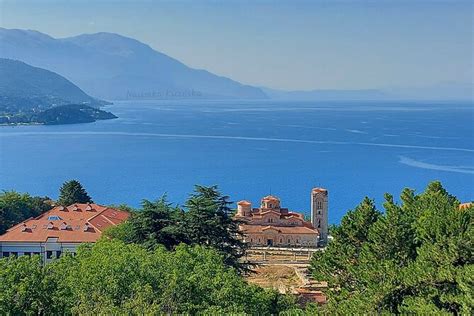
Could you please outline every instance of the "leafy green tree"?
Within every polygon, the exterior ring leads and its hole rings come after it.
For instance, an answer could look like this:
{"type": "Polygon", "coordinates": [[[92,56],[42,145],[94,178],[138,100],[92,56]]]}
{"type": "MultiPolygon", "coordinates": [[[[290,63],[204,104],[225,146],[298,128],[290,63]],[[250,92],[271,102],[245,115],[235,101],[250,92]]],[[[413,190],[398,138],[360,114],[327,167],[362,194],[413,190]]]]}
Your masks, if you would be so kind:
{"type": "Polygon", "coordinates": [[[329,303],[323,308],[323,313],[354,314],[406,313],[433,314],[472,314],[474,303],[472,292],[474,281],[473,249],[474,231],[473,225],[474,211],[473,207],[463,210],[459,210],[459,201],[445,190],[439,182],[432,182],[422,194],[415,195],[413,190],[406,189],[401,193],[401,205],[396,204],[391,195],[386,195],[384,204],[385,212],[377,217],[376,221],[368,227],[364,239],[344,237],[355,235],[351,231],[362,222],[350,214],[344,218],[334,235],[334,242],[330,244],[325,252],[313,257],[312,266],[313,275],[320,280],[329,280],[329,303]],[[341,251],[339,247],[359,250],[351,252],[341,251]],[[340,278],[349,274],[350,278],[340,278]]]}
{"type": "Polygon", "coordinates": [[[5,258],[0,260],[0,314],[5,315],[35,315],[48,314],[51,310],[52,301],[49,295],[54,288],[53,284],[45,281],[45,270],[41,263],[40,256],[22,256],[18,258],[5,258]]]}
{"type": "Polygon", "coordinates": [[[51,205],[47,203],[48,198],[37,197],[33,197],[28,194],[22,194],[12,191],[5,191],[0,194],[0,234],[2,234],[9,228],[31,217],[35,217],[48,210],[51,209],[51,205]]]}
{"type": "Polygon", "coordinates": [[[293,310],[295,306],[292,298],[247,283],[235,270],[224,263],[224,257],[214,249],[198,245],[190,246],[181,244],[172,251],[167,250],[162,246],[150,251],[137,244],[126,244],[120,241],[104,239],[93,245],[82,245],[74,257],[66,255],[45,266],[41,265],[38,257],[32,258],[27,257],[0,259],[0,313],[7,315],[45,314],[88,315],[183,315],[220,315],[234,314],[275,315],[286,310],[293,310]]]}
{"type": "Polygon", "coordinates": [[[76,180],[72,180],[64,183],[63,184],[60,189],[60,195],[58,201],[58,205],[68,206],[75,203],[92,203],[92,200],[81,184],[81,183],[76,180]]]}

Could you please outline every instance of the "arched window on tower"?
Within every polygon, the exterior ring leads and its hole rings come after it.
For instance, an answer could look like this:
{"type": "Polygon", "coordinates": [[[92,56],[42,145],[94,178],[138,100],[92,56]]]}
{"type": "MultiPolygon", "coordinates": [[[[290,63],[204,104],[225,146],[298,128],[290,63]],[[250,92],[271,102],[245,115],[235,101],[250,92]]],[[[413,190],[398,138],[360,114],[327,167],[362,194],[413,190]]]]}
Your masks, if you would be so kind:
{"type": "Polygon", "coordinates": [[[323,207],[323,201],[321,200],[317,200],[317,209],[322,209],[323,207]]]}

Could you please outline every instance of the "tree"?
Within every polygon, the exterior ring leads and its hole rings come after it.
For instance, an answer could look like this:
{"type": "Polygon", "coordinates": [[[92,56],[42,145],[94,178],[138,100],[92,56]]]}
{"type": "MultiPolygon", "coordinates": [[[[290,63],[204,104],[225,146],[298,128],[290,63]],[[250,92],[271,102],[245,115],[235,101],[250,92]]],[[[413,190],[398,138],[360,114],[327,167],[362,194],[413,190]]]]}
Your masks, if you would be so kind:
{"type": "Polygon", "coordinates": [[[79,181],[75,180],[64,182],[60,189],[60,195],[58,201],[58,205],[68,206],[75,203],[92,203],[92,200],[83,187],[79,181]]]}
{"type": "Polygon", "coordinates": [[[131,217],[127,222],[112,229],[107,232],[107,236],[117,238],[128,243],[134,243],[141,244],[146,248],[152,250],[160,246],[164,246],[168,249],[172,249],[181,242],[189,243],[182,231],[181,226],[184,220],[184,215],[182,210],[177,207],[173,207],[167,202],[165,197],[153,202],[143,199],[141,210],[132,213],[131,217]]]}
{"type": "Polygon", "coordinates": [[[0,313],[7,315],[45,314],[130,315],[182,315],[248,314],[257,315],[276,315],[283,311],[293,309],[295,305],[292,299],[273,290],[267,290],[247,283],[235,270],[224,263],[224,257],[213,249],[198,245],[190,246],[181,244],[172,251],[167,250],[162,246],[150,251],[137,244],[126,244],[120,241],[103,239],[93,245],[84,245],[79,248],[76,256],[64,256],[45,266],[41,265],[38,257],[25,257],[0,259],[0,313]]]}
{"type": "Polygon", "coordinates": [[[225,257],[224,262],[242,272],[248,269],[238,260],[245,254],[246,246],[242,240],[242,234],[238,227],[239,223],[230,216],[232,212],[229,206],[231,203],[228,196],[223,196],[218,190],[216,186],[206,187],[196,185],[195,192],[191,195],[186,203],[187,212],[186,213],[184,227],[185,235],[191,244],[205,245],[213,248],[219,251],[225,257]]]}
{"type": "Polygon", "coordinates": [[[344,217],[334,236],[334,242],[330,244],[325,252],[314,256],[311,264],[314,276],[319,280],[329,280],[329,302],[324,308],[324,313],[353,314],[415,313],[426,314],[472,314],[474,303],[472,295],[474,268],[473,244],[474,236],[474,208],[459,210],[459,201],[445,190],[439,182],[432,182],[422,194],[415,195],[413,190],[405,189],[400,196],[402,204],[396,204],[390,194],[386,195],[384,204],[385,212],[377,217],[373,224],[368,225],[363,239],[345,237],[354,235],[354,227],[360,227],[361,221],[350,213],[344,217]],[[352,250],[347,252],[338,248],[352,250]]]}
{"type": "MultiPolygon", "coordinates": [[[[380,212],[376,210],[375,206],[373,201],[366,197],[359,206],[347,213],[342,219],[340,227],[333,227],[332,232],[333,240],[324,252],[316,252],[313,256],[310,269],[316,279],[327,281],[334,286],[332,288],[334,292],[345,291],[359,287],[358,276],[354,269],[358,264],[361,251],[365,242],[367,241],[370,227],[377,221],[380,216],[380,212]]],[[[336,299],[344,299],[343,293],[338,293],[341,295],[334,295],[336,299]]]]}
{"type": "Polygon", "coordinates": [[[46,197],[33,197],[28,194],[23,194],[13,191],[5,191],[0,194],[0,234],[2,234],[9,228],[31,217],[35,217],[48,210],[51,209],[51,205],[46,202],[50,199],[46,197]]]}
{"type": "Polygon", "coordinates": [[[216,249],[223,257],[226,264],[242,272],[247,270],[247,266],[238,260],[244,255],[246,247],[242,240],[242,234],[239,230],[239,222],[232,220],[229,198],[221,194],[215,185],[211,187],[197,186],[186,202],[185,209],[173,207],[164,197],[154,202],[143,200],[141,209],[133,213],[130,219],[126,222],[113,228],[106,232],[106,237],[117,238],[127,243],[135,243],[143,245],[146,249],[153,250],[161,245],[168,249],[172,249],[181,243],[202,245],[216,249]]]}
{"type": "Polygon", "coordinates": [[[49,308],[53,305],[50,294],[54,288],[53,284],[46,281],[45,276],[45,268],[42,266],[40,256],[35,256],[31,257],[27,256],[22,256],[18,258],[5,258],[0,260],[0,314],[5,315],[34,315],[49,314],[53,311],[49,308]]]}

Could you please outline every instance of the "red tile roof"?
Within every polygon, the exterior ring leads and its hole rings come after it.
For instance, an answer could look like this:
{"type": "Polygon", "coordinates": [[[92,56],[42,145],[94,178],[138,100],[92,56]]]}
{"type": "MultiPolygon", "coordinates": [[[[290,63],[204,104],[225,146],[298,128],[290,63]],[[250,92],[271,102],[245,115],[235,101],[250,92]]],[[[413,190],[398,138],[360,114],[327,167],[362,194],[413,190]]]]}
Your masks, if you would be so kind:
{"type": "Polygon", "coordinates": [[[241,205],[250,205],[252,204],[248,201],[244,200],[240,201],[236,204],[241,205]]]}
{"type": "Polygon", "coordinates": [[[6,233],[0,236],[0,242],[44,242],[49,238],[58,238],[58,242],[71,242],[75,243],[86,242],[94,242],[100,237],[102,232],[108,227],[119,224],[127,219],[131,215],[124,211],[113,209],[95,204],[74,204],[67,207],[57,206],[35,218],[28,219],[7,230],[6,233]]]}
{"type": "Polygon", "coordinates": [[[312,191],[313,193],[320,192],[328,194],[327,193],[327,189],[321,188],[313,188],[312,191]]]}
{"type": "Polygon", "coordinates": [[[269,196],[264,196],[266,197],[262,198],[262,201],[279,201],[281,200],[277,197],[271,195],[267,195],[269,196]]]}

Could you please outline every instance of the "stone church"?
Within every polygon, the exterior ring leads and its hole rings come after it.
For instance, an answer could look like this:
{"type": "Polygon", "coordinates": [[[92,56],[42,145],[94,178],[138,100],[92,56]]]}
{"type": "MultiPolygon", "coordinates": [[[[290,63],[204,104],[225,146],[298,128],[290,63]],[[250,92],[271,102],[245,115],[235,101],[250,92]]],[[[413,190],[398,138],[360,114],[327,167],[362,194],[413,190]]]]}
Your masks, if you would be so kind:
{"type": "Polygon", "coordinates": [[[311,192],[311,222],[305,220],[303,215],[281,207],[279,198],[270,195],[262,198],[260,207],[252,208],[251,202],[243,200],[237,203],[237,212],[234,219],[241,221],[240,229],[244,234],[244,240],[252,246],[269,246],[292,247],[316,247],[317,245],[326,244],[328,235],[328,222],[327,218],[328,210],[328,193],[326,189],[318,188],[314,188],[311,192]]]}

